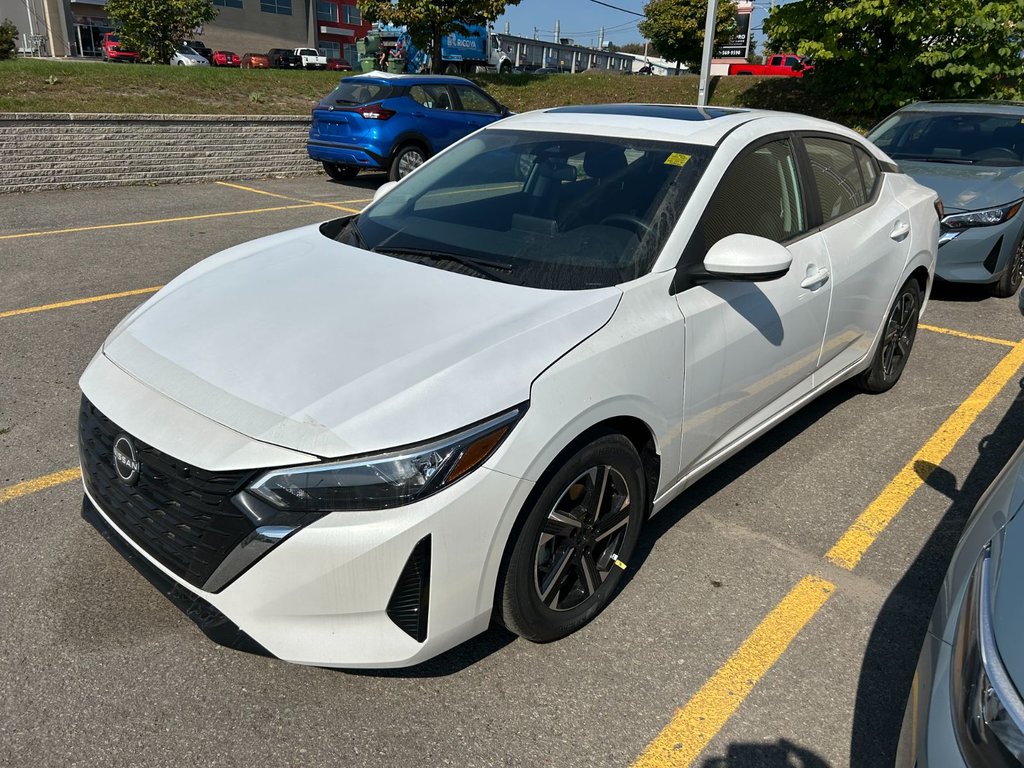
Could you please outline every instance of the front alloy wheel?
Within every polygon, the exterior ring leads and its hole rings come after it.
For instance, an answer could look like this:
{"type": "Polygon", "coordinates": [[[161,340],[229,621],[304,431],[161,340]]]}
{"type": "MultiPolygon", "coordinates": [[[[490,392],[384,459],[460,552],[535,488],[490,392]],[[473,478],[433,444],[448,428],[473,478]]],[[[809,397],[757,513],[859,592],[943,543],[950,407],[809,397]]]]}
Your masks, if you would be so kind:
{"type": "Polygon", "coordinates": [[[1011,261],[1000,279],[991,286],[991,292],[994,297],[1001,298],[1013,297],[1024,281],[1024,233],[1018,243],[1011,261]]]}
{"type": "Polygon", "coordinates": [[[508,629],[534,642],[546,642],[564,637],[592,620],[610,601],[620,583],[635,548],[646,509],[646,492],[642,463],[632,443],[621,435],[606,435],[585,446],[557,470],[544,485],[528,511],[522,528],[514,543],[499,589],[499,618],[508,629]]]}

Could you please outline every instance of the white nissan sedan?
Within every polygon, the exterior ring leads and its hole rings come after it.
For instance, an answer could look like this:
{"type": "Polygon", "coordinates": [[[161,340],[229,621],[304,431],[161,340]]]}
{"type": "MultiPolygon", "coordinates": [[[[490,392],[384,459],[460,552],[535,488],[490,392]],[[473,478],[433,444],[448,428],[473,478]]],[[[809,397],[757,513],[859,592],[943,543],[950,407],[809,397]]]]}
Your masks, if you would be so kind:
{"type": "Polygon", "coordinates": [[[170,283],[117,326],[81,377],[80,448],[85,490],[82,514],[216,641],[295,662],[338,667],[391,667],[419,663],[485,630],[493,618],[533,642],[559,639],[593,620],[619,588],[645,522],[703,475],[816,396],[847,379],[871,393],[892,388],[907,363],[934,272],[939,224],[937,195],[902,174],[887,156],[850,130],[820,120],[780,113],[659,105],[604,105],[557,108],[510,117],[455,144],[396,185],[386,184],[363,213],[245,243],[204,260],[170,283]]]}

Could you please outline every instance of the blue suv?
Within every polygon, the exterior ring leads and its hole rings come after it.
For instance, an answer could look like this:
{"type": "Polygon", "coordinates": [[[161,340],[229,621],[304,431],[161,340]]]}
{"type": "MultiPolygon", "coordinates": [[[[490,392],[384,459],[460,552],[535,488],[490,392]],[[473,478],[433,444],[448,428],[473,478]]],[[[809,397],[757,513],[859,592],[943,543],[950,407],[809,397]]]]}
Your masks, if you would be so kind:
{"type": "Polygon", "coordinates": [[[314,108],[307,147],[310,158],[321,162],[330,178],[340,181],[354,178],[360,169],[385,170],[392,181],[402,178],[434,154],[479,128],[512,113],[470,81],[457,77],[373,73],[346,78],[314,108]]]}

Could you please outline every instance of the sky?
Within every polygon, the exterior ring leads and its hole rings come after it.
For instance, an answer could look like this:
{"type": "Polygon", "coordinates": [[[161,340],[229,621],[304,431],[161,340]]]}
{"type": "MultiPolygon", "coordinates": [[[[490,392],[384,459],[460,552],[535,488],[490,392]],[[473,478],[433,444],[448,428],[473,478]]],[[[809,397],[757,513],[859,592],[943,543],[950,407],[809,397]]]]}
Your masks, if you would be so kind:
{"type": "MultiPolygon", "coordinates": [[[[520,6],[510,6],[494,25],[496,30],[503,31],[508,20],[512,34],[533,38],[535,28],[540,39],[552,40],[556,20],[560,20],[560,37],[572,38],[579,44],[589,46],[597,44],[600,26],[605,28],[605,39],[621,45],[632,42],[643,42],[636,25],[643,17],[607,7],[591,0],[521,0],[520,6]]],[[[759,29],[771,4],[770,0],[755,0],[753,21],[754,33],[758,41],[764,41],[759,29]]],[[[646,0],[605,0],[611,5],[641,13],[646,0]]],[[[776,0],[777,4],[782,4],[791,0],[776,0]]]]}

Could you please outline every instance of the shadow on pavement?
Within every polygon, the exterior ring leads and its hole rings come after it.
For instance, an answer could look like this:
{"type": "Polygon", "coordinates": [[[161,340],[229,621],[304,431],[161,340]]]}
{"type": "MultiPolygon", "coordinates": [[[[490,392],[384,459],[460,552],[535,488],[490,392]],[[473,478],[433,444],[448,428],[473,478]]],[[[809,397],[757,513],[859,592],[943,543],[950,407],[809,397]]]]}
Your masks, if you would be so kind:
{"type": "Polygon", "coordinates": [[[979,498],[1020,443],[1024,428],[1024,396],[1018,394],[994,431],[980,442],[978,458],[960,488],[953,473],[927,462],[918,462],[915,469],[924,482],[950,499],[951,503],[904,575],[895,586],[881,608],[869,638],[857,685],[849,768],[870,768],[893,764],[905,706],[927,625],[949,562],[968,518],[979,498]]]}
{"type": "Polygon", "coordinates": [[[830,768],[829,763],[810,750],[799,746],[785,739],[780,739],[774,743],[733,743],[729,745],[725,757],[708,759],[702,763],[702,768],[830,768]]]}

